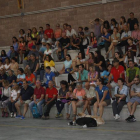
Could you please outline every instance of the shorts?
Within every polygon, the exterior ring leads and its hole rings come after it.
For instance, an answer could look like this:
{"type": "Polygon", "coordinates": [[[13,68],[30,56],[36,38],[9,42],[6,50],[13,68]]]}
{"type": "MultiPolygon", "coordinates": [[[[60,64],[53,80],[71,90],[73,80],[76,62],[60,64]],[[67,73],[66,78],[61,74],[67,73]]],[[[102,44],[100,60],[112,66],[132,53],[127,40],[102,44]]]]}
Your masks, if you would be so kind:
{"type": "Polygon", "coordinates": [[[93,104],[94,106],[94,103],[98,100],[94,97],[90,102],[91,107],[93,104]]]}
{"type": "Polygon", "coordinates": [[[107,104],[107,106],[111,104],[111,100],[109,99],[103,101],[107,104]]]}
{"type": "Polygon", "coordinates": [[[46,47],[41,47],[39,50],[40,53],[41,51],[44,55],[45,50],[46,52],[46,47]]]}
{"type": "Polygon", "coordinates": [[[140,104],[140,97],[133,97],[128,101],[132,103],[137,102],[140,104]]]}
{"type": "Polygon", "coordinates": [[[80,100],[77,102],[77,107],[82,107],[84,105],[84,101],[80,100]]]}
{"type": "Polygon", "coordinates": [[[116,88],[114,87],[118,86],[118,83],[115,83],[113,80],[110,84],[112,88],[116,88]]]}
{"type": "Polygon", "coordinates": [[[26,104],[30,105],[28,104],[32,101],[31,100],[27,100],[22,102],[24,103],[22,104],[21,103],[20,101],[16,102],[21,106],[21,105],[25,104],[26,104]]]}

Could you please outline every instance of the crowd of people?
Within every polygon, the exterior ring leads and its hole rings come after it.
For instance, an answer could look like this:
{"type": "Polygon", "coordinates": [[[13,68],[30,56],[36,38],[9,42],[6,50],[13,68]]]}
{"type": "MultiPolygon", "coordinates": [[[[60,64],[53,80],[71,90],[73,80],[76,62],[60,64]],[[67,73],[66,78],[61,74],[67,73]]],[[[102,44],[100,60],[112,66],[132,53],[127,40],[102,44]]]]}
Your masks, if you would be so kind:
{"type": "Polygon", "coordinates": [[[140,83],[138,62],[136,54],[138,53],[138,57],[140,56],[140,32],[138,19],[134,17],[134,13],[130,12],[130,18],[126,21],[124,16],[120,16],[120,22],[118,22],[113,18],[109,24],[109,21],[98,18],[89,22],[91,25],[91,29],[87,28],[79,27],[77,32],[68,23],[63,24],[63,30],[59,24],[56,24],[56,30],[51,29],[50,25],[46,23],[46,30],[39,26],[39,32],[35,26],[31,29],[28,29],[27,33],[22,29],[19,30],[19,37],[12,37],[12,45],[7,53],[3,50],[1,51],[0,62],[0,105],[2,113],[2,117],[8,117],[9,115],[12,117],[24,119],[29,108],[33,114],[33,108],[36,104],[39,113],[39,117],[43,119],[49,119],[50,109],[56,104],[57,111],[56,118],[59,118],[63,116],[62,110],[65,108],[66,118],[69,119],[72,113],[73,118],[72,122],[68,124],[76,125],[77,108],[82,106],[82,114],[87,110],[88,114],[92,115],[91,106],[93,106],[93,112],[94,116],[98,116],[99,111],[99,117],[102,118],[105,106],[112,104],[113,115],[115,120],[120,119],[120,113],[124,105],[127,104],[130,115],[125,120],[129,122],[136,122],[134,115],[137,105],[140,105],[140,83]],[[62,74],[66,74],[68,81],[62,80],[60,83],[60,87],[56,86],[56,77],[62,74]],[[59,72],[55,67],[54,55],[57,54],[57,62],[63,61],[62,69],[59,72]],[[78,54],[74,59],[68,54],[68,50],[79,50],[78,54]],[[105,48],[106,54],[106,59],[101,52],[101,48],[105,48]],[[108,61],[110,57],[109,55],[111,51],[113,62],[108,61]],[[22,113],[20,106],[24,105],[24,109],[22,113]],[[124,45],[125,47],[125,53],[121,50],[124,45]],[[19,64],[23,64],[23,68],[19,68],[19,64]],[[92,48],[97,48],[96,51],[92,52],[92,48]],[[118,52],[115,52],[115,48],[117,48],[118,52]],[[41,78],[39,80],[37,75],[41,78]],[[139,51],[136,51],[138,47],[139,51]]]}

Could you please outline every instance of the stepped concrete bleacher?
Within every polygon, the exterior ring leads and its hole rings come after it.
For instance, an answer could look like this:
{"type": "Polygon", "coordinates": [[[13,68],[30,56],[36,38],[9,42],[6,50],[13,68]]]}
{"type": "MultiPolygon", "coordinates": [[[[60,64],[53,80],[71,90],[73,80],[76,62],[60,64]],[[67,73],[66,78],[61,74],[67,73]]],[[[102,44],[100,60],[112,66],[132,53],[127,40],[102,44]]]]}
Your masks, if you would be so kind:
{"type": "MultiPolygon", "coordinates": [[[[114,120],[113,116],[112,107],[110,104],[109,106],[105,107],[104,112],[103,118],[106,120],[114,120]]],[[[59,88],[60,86],[60,81],[62,80],[66,80],[67,82],[68,78],[68,74],[62,74],[55,78],[56,84],[59,88]]],[[[128,110],[127,105],[125,105],[122,110],[120,115],[121,117],[120,121],[121,120],[125,120],[129,115],[129,114],[128,110]]],[[[74,59],[77,55],[79,51],[77,50],[68,50],[68,54],[70,54],[72,59],[74,59]]],[[[56,106],[52,106],[54,107],[52,108],[50,114],[50,118],[55,118],[55,116],[57,113],[57,111],[56,106]]],[[[55,66],[55,67],[57,71],[61,70],[63,66],[63,62],[55,62],[55,66]]],[[[140,122],[140,106],[138,106],[137,109],[136,113],[135,111],[135,116],[138,122],[139,120],[140,122]]],[[[9,52],[10,47],[8,46],[3,46],[5,47],[0,47],[0,51],[3,50],[5,50],[7,54],[8,50],[9,52]]],[[[27,119],[28,117],[32,117],[32,115],[29,109],[28,110],[26,115],[27,119]]],[[[106,53],[104,47],[101,51],[101,54],[105,57],[106,57],[105,55],[106,53]]],[[[57,56],[55,52],[53,53],[54,59],[56,61],[58,60],[57,57],[57,56]]],[[[65,109],[63,109],[63,118],[66,118],[65,113],[65,109]]],[[[93,49],[92,49],[89,51],[94,53],[97,49],[95,48],[93,49]]],[[[81,112],[82,112],[82,108],[78,108],[78,113],[81,112]]],[[[23,68],[23,64],[19,64],[19,67],[23,68]]],[[[91,107],[92,113],[93,115],[93,106],[91,107]]],[[[124,53],[125,51],[124,46],[122,49],[124,53]]],[[[21,106],[21,109],[23,113],[23,106],[21,106]]],[[[40,76],[38,75],[37,79],[40,79],[40,76]]],[[[109,59],[110,61],[111,63],[113,59],[109,59]]],[[[44,79],[44,83],[46,80],[47,79],[44,79]]],[[[117,51],[116,47],[115,50],[116,51],[117,51]]],[[[137,58],[138,60],[140,59],[138,58],[137,58]]],[[[111,57],[111,52],[110,55],[111,57]]],[[[73,76],[75,76],[74,74],[73,76]]],[[[59,89],[58,87],[57,89],[59,89]]],[[[86,53],[86,50],[85,51],[86,53]]]]}

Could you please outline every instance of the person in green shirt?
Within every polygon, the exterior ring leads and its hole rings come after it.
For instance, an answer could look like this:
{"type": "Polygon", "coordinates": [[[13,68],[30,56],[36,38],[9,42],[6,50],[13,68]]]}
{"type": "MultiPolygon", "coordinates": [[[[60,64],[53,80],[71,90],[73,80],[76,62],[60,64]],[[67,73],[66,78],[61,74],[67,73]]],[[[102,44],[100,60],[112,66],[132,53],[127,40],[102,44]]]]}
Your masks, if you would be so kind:
{"type": "Polygon", "coordinates": [[[129,68],[126,69],[126,82],[128,87],[132,87],[130,86],[134,84],[134,81],[133,81],[135,77],[139,75],[139,68],[134,66],[134,61],[130,60],[129,63],[129,68]]]}
{"type": "Polygon", "coordinates": [[[84,83],[88,81],[88,71],[84,69],[84,65],[82,64],[79,65],[79,70],[77,74],[78,81],[82,83],[83,83],[84,86],[86,84],[84,83]]]}

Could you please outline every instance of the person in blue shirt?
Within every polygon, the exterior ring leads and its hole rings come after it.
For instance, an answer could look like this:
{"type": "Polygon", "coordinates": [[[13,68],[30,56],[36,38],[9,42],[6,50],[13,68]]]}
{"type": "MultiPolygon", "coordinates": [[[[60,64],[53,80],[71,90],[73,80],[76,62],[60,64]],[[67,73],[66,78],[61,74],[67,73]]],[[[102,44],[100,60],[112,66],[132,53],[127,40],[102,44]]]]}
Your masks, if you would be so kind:
{"type": "Polygon", "coordinates": [[[48,88],[48,85],[49,81],[53,81],[54,82],[54,86],[56,86],[55,81],[55,75],[53,71],[52,73],[50,66],[47,66],[46,68],[46,72],[45,77],[47,80],[45,84],[42,86],[46,86],[44,87],[48,88]]]}
{"type": "Polygon", "coordinates": [[[106,85],[108,81],[108,78],[110,74],[112,67],[112,65],[110,63],[107,67],[107,70],[104,70],[101,74],[101,78],[105,79],[104,80],[104,85],[106,85]]]}
{"type": "Polygon", "coordinates": [[[107,86],[103,85],[104,84],[104,80],[100,78],[96,80],[98,81],[96,82],[97,86],[95,89],[95,90],[97,101],[95,102],[93,107],[94,115],[97,116],[98,109],[99,107],[99,114],[100,116],[98,117],[102,118],[103,114],[104,107],[109,105],[111,102],[110,95],[109,94],[109,90],[107,86]]]}

